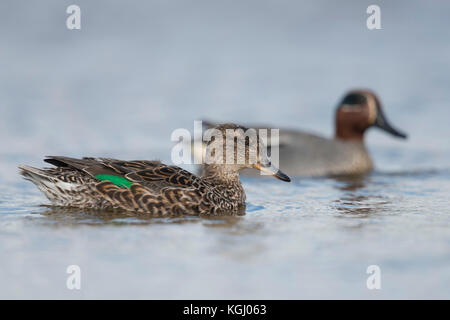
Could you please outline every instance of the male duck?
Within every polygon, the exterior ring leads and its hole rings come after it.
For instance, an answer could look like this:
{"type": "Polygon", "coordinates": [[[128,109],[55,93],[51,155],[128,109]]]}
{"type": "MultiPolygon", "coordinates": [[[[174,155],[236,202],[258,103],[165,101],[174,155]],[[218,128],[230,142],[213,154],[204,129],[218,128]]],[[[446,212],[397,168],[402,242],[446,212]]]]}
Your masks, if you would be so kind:
{"type": "MultiPolygon", "coordinates": [[[[256,168],[262,171],[267,172],[284,181],[290,181],[289,177],[273,166],[265,153],[260,153],[253,165],[248,160],[242,164],[219,161],[218,157],[205,166],[204,175],[200,177],[178,167],[166,165],[158,161],[126,161],[103,158],[87,158],[77,159],[65,157],[47,157],[45,161],[57,167],[40,169],[20,165],[20,173],[27,179],[34,183],[47,197],[53,205],[97,209],[120,209],[140,213],[147,213],[158,216],[240,214],[245,210],[245,194],[239,178],[239,171],[245,168],[256,168]]],[[[226,124],[216,127],[223,136],[227,129],[233,129],[236,138],[247,129],[231,124],[226,124]]],[[[246,155],[257,147],[249,143],[245,145],[246,155]]]]}
{"type": "MultiPolygon", "coordinates": [[[[338,106],[335,117],[335,136],[331,139],[297,130],[285,129],[279,129],[279,158],[280,166],[289,176],[318,176],[351,175],[363,174],[369,172],[373,169],[373,163],[363,141],[366,130],[371,127],[377,127],[396,137],[403,138],[407,136],[389,124],[382,110],[380,101],[373,92],[366,90],[353,90],[348,92],[338,106]]],[[[248,126],[254,128],[269,128],[265,126],[248,126]]],[[[246,175],[252,172],[245,171],[246,175]]]]}

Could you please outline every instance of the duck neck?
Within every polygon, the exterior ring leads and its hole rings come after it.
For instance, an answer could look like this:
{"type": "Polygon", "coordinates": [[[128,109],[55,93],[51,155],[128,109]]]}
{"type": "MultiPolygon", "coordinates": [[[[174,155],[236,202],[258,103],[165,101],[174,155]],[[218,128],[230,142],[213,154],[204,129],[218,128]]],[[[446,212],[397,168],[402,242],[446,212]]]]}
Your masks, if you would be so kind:
{"type": "Polygon", "coordinates": [[[202,177],[205,181],[209,182],[213,185],[216,190],[237,201],[241,203],[245,202],[245,193],[240,180],[239,173],[233,168],[226,165],[206,164],[205,163],[202,177]]]}
{"type": "Polygon", "coordinates": [[[337,124],[335,134],[335,138],[340,140],[356,142],[362,142],[364,138],[364,134],[365,130],[357,130],[354,128],[337,124]]]}
{"type": "Polygon", "coordinates": [[[234,170],[227,165],[205,164],[204,166],[203,179],[209,181],[213,182],[217,185],[224,185],[240,183],[239,173],[234,170]]]}

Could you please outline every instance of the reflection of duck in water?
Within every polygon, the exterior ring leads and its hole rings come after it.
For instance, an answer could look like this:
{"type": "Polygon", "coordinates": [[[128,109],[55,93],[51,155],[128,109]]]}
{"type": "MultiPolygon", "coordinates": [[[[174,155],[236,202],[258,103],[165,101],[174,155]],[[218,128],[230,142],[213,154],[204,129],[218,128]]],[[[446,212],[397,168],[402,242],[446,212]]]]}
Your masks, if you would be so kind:
{"type": "Polygon", "coordinates": [[[372,177],[357,175],[359,176],[343,176],[335,177],[336,185],[335,187],[340,191],[339,199],[335,200],[333,205],[340,213],[345,214],[358,215],[361,217],[366,217],[372,214],[383,210],[383,207],[390,203],[389,199],[376,192],[367,192],[366,186],[371,184],[372,177]]]}
{"type": "MultiPolygon", "coordinates": [[[[392,127],[383,113],[380,101],[374,93],[366,90],[354,90],[347,93],[337,108],[335,119],[335,138],[327,138],[297,130],[280,129],[279,136],[279,152],[280,166],[288,175],[297,176],[353,175],[370,172],[373,168],[372,160],[364,144],[364,134],[369,127],[377,127],[398,138],[406,138],[405,134],[392,127]]],[[[248,127],[255,128],[270,128],[260,125],[248,127]]]]}
{"type": "MultiPolygon", "coordinates": [[[[285,181],[290,181],[288,177],[272,165],[266,154],[258,154],[255,164],[247,162],[240,164],[235,162],[223,164],[226,156],[224,151],[222,162],[219,157],[213,158],[211,163],[205,166],[205,174],[201,177],[175,166],[169,166],[156,161],[126,161],[102,158],[89,158],[77,159],[65,157],[48,157],[45,161],[57,167],[40,169],[20,165],[21,174],[36,185],[54,205],[99,209],[121,209],[141,213],[149,213],[160,216],[179,215],[195,215],[234,214],[241,213],[245,207],[245,194],[239,178],[239,171],[245,168],[257,168],[285,181]]],[[[241,127],[229,124],[217,126],[219,136],[229,134],[226,129],[233,129],[236,138],[246,130],[235,130],[241,127]]],[[[243,150],[246,155],[251,152],[257,155],[258,144],[246,144],[243,150]]],[[[234,144],[234,152],[237,152],[238,144],[234,144]]]]}
{"type": "MultiPolygon", "coordinates": [[[[45,210],[38,213],[51,219],[52,225],[56,224],[61,225],[92,225],[99,226],[112,225],[116,226],[137,225],[172,224],[189,224],[202,223],[205,227],[220,228],[232,227],[238,225],[237,230],[245,229],[245,224],[241,226],[237,224],[242,220],[240,214],[232,215],[204,215],[200,217],[196,217],[184,215],[177,217],[156,217],[152,214],[140,213],[137,216],[135,212],[120,210],[104,210],[57,206],[45,205],[41,205],[45,210]]],[[[47,219],[44,223],[48,222],[47,219]]]]}

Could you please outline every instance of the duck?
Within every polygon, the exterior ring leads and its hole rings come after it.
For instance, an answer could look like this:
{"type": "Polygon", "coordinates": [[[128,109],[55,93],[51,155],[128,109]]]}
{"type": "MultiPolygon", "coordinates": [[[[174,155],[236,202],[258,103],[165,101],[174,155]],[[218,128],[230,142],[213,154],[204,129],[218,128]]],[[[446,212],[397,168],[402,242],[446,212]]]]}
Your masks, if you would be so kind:
{"type": "MultiPolygon", "coordinates": [[[[49,200],[53,206],[105,210],[124,210],[128,212],[158,216],[172,216],[191,215],[195,216],[210,215],[242,215],[245,210],[246,195],[240,180],[239,171],[248,168],[254,168],[271,175],[283,181],[289,182],[290,178],[272,164],[270,159],[265,152],[258,153],[255,161],[251,162],[247,154],[258,149],[258,145],[247,143],[245,147],[246,161],[241,163],[237,161],[225,162],[225,148],[222,158],[219,152],[205,165],[204,174],[199,176],[174,165],[168,165],[155,160],[137,160],[129,161],[106,158],[85,157],[81,159],[61,156],[48,156],[43,160],[55,167],[40,169],[24,165],[19,166],[20,174],[27,180],[32,181],[49,200]]],[[[240,138],[247,129],[233,124],[223,124],[216,127],[220,135],[225,136],[230,128],[236,138],[240,138]]],[[[218,147],[210,141],[207,148],[211,148],[212,155],[218,147]]],[[[234,151],[238,152],[238,147],[235,143],[234,151]]]]}
{"type": "MultiPolygon", "coordinates": [[[[280,166],[288,176],[316,177],[325,176],[347,176],[367,174],[373,170],[374,164],[364,142],[364,137],[369,128],[375,127],[385,131],[395,137],[403,139],[407,138],[406,134],[392,126],[385,115],[379,98],[373,91],[366,89],[354,89],[347,92],[339,103],[335,113],[335,136],[330,138],[296,129],[279,129],[279,136],[278,143],[266,143],[271,147],[278,147],[280,166]]],[[[248,125],[247,127],[258,129],[262,128],[273,129],[269,126],[259,125],[248,125]]],[[[205,121],[204,126],[209,127],[213,122],[205,121]]],[[[245,169],[241,174],[254,175],[245,169]]],[[[194,150],[194,154],[199,155],[202,151],[194,150]]]]}

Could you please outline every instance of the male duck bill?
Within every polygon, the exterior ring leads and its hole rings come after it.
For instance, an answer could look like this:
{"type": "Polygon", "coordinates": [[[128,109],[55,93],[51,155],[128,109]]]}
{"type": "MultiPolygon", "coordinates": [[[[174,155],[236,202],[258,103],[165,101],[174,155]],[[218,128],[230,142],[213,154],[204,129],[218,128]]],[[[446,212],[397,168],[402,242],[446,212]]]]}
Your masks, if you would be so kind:
{"type": "MultiPolygon", "coordinates": [[[[242,164],[233,163],[229,164],[223,164],[218,161],[205,165],[204,175],[200,177],[178,167],[166,165],[158,161],[139,160],[135,161],[127,161],[105,158],[85,158],[79,159],[56,156],[47,157],[44,161],[57,167],[40,169],[20,165],[20,173],[28,180],[34,183],[47,197],[53,205],[95,209],[120,209],[140,213],[147,213],[158,216],[191,215],[204,215],[243,214],[245,210],[245,202],[246,196],[239,177],[239,171],[246,168],[255,168],[268,172],[278,179],[285,181],[290,181],[289,177],[272,165],[269,158],[264,154],[258,156],[257,162],[253,165],[247,161],[242,164]]],[[[244,129],[234,131],[238,134],[246,129],[232,124],[226,124],[216,127],[223,135],[227,129],[244,129]]],[[[257,146],[245,145],[246,154],[257,146]]]]}

